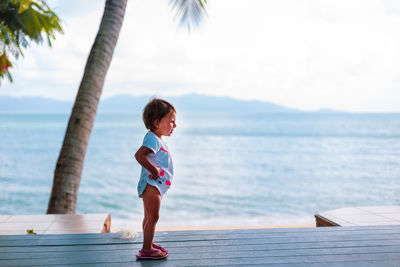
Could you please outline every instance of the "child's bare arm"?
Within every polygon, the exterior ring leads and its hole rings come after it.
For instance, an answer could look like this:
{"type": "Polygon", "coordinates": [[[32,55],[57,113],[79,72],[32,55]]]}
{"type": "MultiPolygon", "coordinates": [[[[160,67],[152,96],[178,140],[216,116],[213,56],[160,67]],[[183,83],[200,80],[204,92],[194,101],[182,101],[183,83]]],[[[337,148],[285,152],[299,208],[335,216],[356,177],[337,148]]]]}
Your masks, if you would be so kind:
{"type": "Polygon", "coordinates": [[[158,168],[149,160],[147,156],[151,153],[152,153],[152,150],[147,147],[143,146],[141,146],[137,152],[135,154],[135,158],[138,162],[140,164],[151,173],[150,179],[157,179],[159,176],[159,168],[158,168]]]}

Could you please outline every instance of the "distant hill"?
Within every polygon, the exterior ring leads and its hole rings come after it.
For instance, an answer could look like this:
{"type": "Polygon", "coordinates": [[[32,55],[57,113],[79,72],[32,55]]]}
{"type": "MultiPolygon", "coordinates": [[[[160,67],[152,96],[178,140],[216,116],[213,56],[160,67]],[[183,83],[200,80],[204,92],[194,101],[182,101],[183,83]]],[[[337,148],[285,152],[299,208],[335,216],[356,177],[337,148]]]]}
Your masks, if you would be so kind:
{"type": "Polygon", "coordinates": [[[242,100],[236,99],[228,97],[220,97],[201,95],[192,94],[188,94],[180,97],[170,98],[170,99],[179,109],[184,110],[188,110],[201,111],[205,110],[210,111],[226,111],[249,112],[272,112],[276,113],[281,112],[298,112],[299,110],[269,102],[250,100],[252,101],[242,100]]]}
{"type": "Polygon", "coordinates": [[[36,97],[18,97],[0,96],[0,112],[7,112],[28,113],[33,112],[44,113],[48,113],[59,112],[61,113],[70,112],[72,108],[72,102],[62,101],[52,99],[48,98],[36,97]]]}
{"type": "MultiPolygon", "coordinates": [[[[282,106],[274,103],[251,100],[253,101],[240,100],[228,97],[221,97],[191,94],[175,97],[165,97],[168,101],[172,102],[177,109],[181,111],[217,111],[240,112],[266,112],[277,113],[298,112],[299,110],[282,106]]],[[[71,102],[39,97],[19,97],[0,96],[0,112],[14,112],[23,113],[27,112],[44,113],[70,113],[73,103],[71,102]]],[[[122,112],[141,112],[144,106],[149,100],[151,96],[141,96],[137,97],[128,95],[118,95],[100,101],[99,108],[99,113],[122,112]]]]}
{"type": "MultiPolygon", "coordinates": [[[[187,111],[237,111],[244,112],[242,111],[253,112],[297,112],[298,110],[286,107],[269,102],[240,100],[228,97],[221,97],[192,94],[189,94],[177,97],[165,97],[165,99],[171,102],[178,110],[187,111]]],[[[149,96],[145,96],[135,97],[127,95],[119,95],[103,100],[100,104],[99,108],[100,112],[124,112],[135,111],[140,112],[151,97],[149,96]]]]}

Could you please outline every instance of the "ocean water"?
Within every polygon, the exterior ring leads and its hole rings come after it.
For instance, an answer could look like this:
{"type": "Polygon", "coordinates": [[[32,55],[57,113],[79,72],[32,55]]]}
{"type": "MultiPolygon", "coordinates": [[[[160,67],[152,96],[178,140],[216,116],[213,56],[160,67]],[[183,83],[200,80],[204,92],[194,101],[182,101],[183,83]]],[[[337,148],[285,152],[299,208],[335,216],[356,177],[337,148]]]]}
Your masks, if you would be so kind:
{"type": "MultiPolygon", "coordinates": [[[[176,130],[171,137],[165,138],[173,156],[175,175],[171,191],[163,198],[159,225],[166,227],[228,226],[249,226],[314,224],[314,214],[336,208],[355,206],[400,205],[400,114],[366,114],[316,113],[272,114],[185,113],[178,113],[176,130]]],[[[77,213],[111,213],[113,224],[139,228],[143,213],[141,200],[137,195],[136,187],[140,172],[140,167],[133,156],[140,145],[146,131],[141,120],[141,114],[98,114],[89,144],[79,192],[77,213]]],[[[45,214],[53,179],[53,174],[69,114],[0,114],[0,214],[45,214]]]]}

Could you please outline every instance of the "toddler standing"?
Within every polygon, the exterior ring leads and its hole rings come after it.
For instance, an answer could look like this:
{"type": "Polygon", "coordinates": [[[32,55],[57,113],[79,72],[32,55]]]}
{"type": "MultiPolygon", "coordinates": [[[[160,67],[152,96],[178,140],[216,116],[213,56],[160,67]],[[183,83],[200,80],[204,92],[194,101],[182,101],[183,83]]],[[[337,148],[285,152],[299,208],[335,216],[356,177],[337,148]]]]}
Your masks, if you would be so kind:
{"type": "Polygon", "coordinates": [[[166,101],[158,98],[153,98],[145,107],[143,113],[143,120],[146,127],[149,130],[144,137],[142,145],[135,154],[136,159],[142,167],[140,179],[138,185],[138,195],[143,199],[144,217],[142,226],[143,230],[143,247],[136,256],[139,259],[165,259],[168,255],[168,251],[160,245],[153,243],[155,232],[156,224],[159,218],[159,213],[162,197],[167,191],[171,185],[173,177],[173,166],[171,157],[167,145],[162,139],[163,136],[170,136],[176,126],[175,120],[176,118],[176,110],[173,105],[166,101]]]}

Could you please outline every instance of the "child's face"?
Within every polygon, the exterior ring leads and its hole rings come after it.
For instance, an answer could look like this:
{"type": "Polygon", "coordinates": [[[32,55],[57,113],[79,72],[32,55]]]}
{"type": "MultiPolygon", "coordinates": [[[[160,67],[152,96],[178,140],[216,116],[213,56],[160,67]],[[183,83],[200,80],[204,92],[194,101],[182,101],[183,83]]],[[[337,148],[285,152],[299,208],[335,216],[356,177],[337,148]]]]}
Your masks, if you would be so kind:
{"type": "Polygon", "coordinates": [[[172,109],[169,114],[164,117],[159,121],[158,120],[154,122],[155,128],[156,126],[155,134],[160,137],[163,136],[170,136],[173,132],[173,131],[176,126],[175,119],[176,121],[176,114],[172,109]]]}

